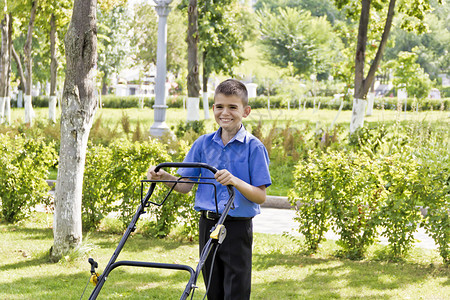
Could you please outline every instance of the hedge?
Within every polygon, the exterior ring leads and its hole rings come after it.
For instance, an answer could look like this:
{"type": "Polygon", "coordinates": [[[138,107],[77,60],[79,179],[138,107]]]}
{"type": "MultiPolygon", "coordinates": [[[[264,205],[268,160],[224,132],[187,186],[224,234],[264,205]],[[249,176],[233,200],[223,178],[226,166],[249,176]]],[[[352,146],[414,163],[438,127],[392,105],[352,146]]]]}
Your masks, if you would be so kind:
{"type": "MultiPolygon", "coordinates": [[[[288,101],[290,108],[296,109],[301,108],[316,108],[338,110],[341,104],[341,99],[337,100],[332,97],[318,96],[320,97],[292,97],[292,95],[277,95],[269,97],[261,96],[249,99],[249,104],[253,109],[264,108],[268,108],[268,103],[270,100],[270,108],[278,109],[280,108],[284,109],[288,108],[288,101]]],[[[152,97],[126,96],[105,95],[101,97],[102,108],[132,108],[147,107],[151,108],[154,104],[155,99],[152,97]]],[[[412,98],[407,98],[407,110],[414,110],[418,108],[420,110],[450,110],[450,97],[439,99],[425,99],[419,100],[412,98]]],[[[396,97],[384,97],[382,98],[375,98],[374,107],[379,109],[383,106],[386,109],[397,110],[398,101],[396,97]]],[[[183,108],[186,97],[182,96],[169,96],[166,100],[166,105],[170,108],[183,108]]],[[[38,96],[33,98],[33,107],[48,107],[49,96],[38,96]]],[[[342,110],[352,110],[352,101],[343,101],[342,105],[342,110]]],[[[211,108],[214,100],[211,96],[209,99],[209,107],[211,108]]],[[[400,106],[404,110],[404,101],[400,106]]],[[[14,107],[17,104],[13,103],[14,107]]]]}

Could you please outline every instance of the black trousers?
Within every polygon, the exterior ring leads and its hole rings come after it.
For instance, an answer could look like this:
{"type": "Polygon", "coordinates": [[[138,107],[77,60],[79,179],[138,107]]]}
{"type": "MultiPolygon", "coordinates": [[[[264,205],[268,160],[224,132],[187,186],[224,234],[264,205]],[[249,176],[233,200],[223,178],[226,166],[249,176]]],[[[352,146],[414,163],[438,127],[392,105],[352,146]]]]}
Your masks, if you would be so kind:
{"type": "MultiPolygon", "coordinates": [[[[202,271],[204,280],[207,287],[209,281],[209,287],[207,295],[208,300],[246,300],[250,299],[251,285],[252,251],[253,236],[252,219],[247,220],[233,220],[224,222],[227,233],[226,237],[221,245],[214,245],[202,271]],[[211,263],[216,246],[219,246],[215,259],[210,283],[209,280],[212,266],[211,263]]],[[[199,234],[200,254],[210,235],[211,229],[217,222],[201,217],[199,224],[199,234]]]]}

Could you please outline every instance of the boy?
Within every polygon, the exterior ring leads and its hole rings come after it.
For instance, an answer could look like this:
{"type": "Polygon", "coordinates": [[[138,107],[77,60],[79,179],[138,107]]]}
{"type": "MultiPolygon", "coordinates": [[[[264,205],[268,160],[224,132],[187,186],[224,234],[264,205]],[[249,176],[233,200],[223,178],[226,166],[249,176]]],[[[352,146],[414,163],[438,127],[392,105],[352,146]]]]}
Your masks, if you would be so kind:
{"type": "MultiPolygon", "coordinates": [[[[233,300],[250,298],[251,284],[252,249],[253,234],[252,229],[252,218],[261,212],[259,205],[266,200],[266,189],[271,183],[268,167],[269,163],[268,153],[263,144],[256,138],[245,130],[241,120],[250,114],[251,108],[248,104],[248,95],[245,85],[235,79],[229,79],[219,84],[215,92],[213,110],[216,122],[221,126],[218,131],[198,137],[183,162],[201,162],[215,167],[219,170],[214,176],[216,180],[219,214],[217,214],[214,199],[214,190],[210,185],[200,184],[197,189],[195,204],[195,210],[202,212],[199,224],[199,235],[200,253],[208,240],[212,228],[216,223],[229,197],[226,186],[231,184],[236,190],[234,208],[229,213],[224,224],[227,231],[226,238],[220,246],[215,258],[212,275],[210,277],[212,254],[208,259],[203,270],[203,276],[206,284],[210,283],[207,295],[210,300],[216,300],[228,299],[233,300]]],[[[207,169],[187,168],[180,168],[177,173],[182,176],[195,176],[212,177],[212,173],[207,169]]],[[[154,167],[150,167],[147,175],[148,179],[165,180],[175,180],[178,179],[161,169],[158,173],[154,173],[154,167]]],[[[186,193],[191,190],[193,184],[187,183],[178,183],[174,189],[179,192],[186,193]]]]}

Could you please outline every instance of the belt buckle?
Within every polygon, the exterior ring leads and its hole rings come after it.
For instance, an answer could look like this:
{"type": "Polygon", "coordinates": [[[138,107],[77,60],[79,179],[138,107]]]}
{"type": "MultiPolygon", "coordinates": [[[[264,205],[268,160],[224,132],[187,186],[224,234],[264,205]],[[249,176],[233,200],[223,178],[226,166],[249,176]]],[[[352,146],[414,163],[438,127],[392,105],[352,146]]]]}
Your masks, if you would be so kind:
{"type": "Polygon", "coordinates": [[[218,215],[219,216],[221,216],[211,211],[206,211],[205,216],[207,219],[212,220],[216,220],[218,215]]]}

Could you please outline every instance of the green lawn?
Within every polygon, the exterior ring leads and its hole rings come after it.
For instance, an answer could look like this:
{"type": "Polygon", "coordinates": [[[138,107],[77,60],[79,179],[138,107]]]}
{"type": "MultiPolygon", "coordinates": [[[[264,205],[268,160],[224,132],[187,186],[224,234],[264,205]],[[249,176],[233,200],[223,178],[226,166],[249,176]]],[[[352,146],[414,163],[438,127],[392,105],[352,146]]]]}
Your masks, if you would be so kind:
{"type": "MultiPolygon", "coordinates": [[[[332,255],[337,248],[334,242],[328,240],[316,255],[310,256],[301,254],[299,247],[288,238],[279,235],[255,234],[254,247],[252,299],[450,299],[450,269],[442,265],[435,250],[416,249],[406,261],[397,263],[376,260],[379,248],[375,247],[369,251],[370,255],[369,259],[360,261],[339,260],[332,255]]],[[[0,224],[0,299],[79,299],[82,292],[89,278],[89,265],[86,258],[92,257],[99,262],[99,270],[102,271],[114,250],[121,236],[105,232],[92,233],[85,241],[83,247],[90,254],[74,254],[55,264],[49,263],[47,253],[52,244],[52,216],[41,213],[33,215],[30,220],[17,225],[0,224]]],[[[102,290],[100,299],[179,299],[189,276],[182,271],[171,271],[152,269],[128,268],[113,270],[102,290]]],[[[162,240],[145,238],[138,233],[130,238],[119,258],[124,259],[187,264],[195,267],[198,254],[196,243],[183,242],[176,236],[162,240]]],[[[204,286],[201,278],[198,285],[201,289],[193,299],[201,299],[204,286]]],[[[93,287],[89,285],[83,299],[87,299],[93,287]]]]}
{"type": "MultiPolygon", "coordinates": [[[[269,111],[266,109],[254,109],[244,122],[251,123],[261,121],[265,123],[273,120],[277,120],[282,125],[289,121],[294,126],[306,122],[317,123],[322,127],[329,127],[335,118],[338,112],[335,110],[318,110],[308,109],[304,110],[292,109],[272,109],[269,111]]],[[[374,109],[373,115],[365,118],[366,123],[402,121],[438,121],[450,124],[449,111],[439,111],[411,112],[401,113],[391,110],[382,110],[374,109]]],[[[97,110],[95,118],[101,117],[103,123],[113,127],[119,122],[123,114],[128,115],[133,130],[138,120],[144,129],[149,130],[154,120],[154,111],[149,108],[140,109],[136,108],[122,109],[108,109],[105,108],[97,110]]],[[[186,109],[169,108],[166,112],[166,122],[169,128],[178,124],[178,123],[186,120],[186,109]]],[[[349,124],[352,111],[342,111],[336,120],[336,124],[349,124]]],[[[23,109],[16,108],[12,109],[11,118],[12,122],[22,122],[24,113],[23,109]]],[[[47,120],[48,112],[48,108],[35,108],[36,119],[47,120]]],[[[211,131],[215,123],[212,110],[210,112],[210,119],[205,122],[206,128],[211,131]]],[[[203,109],[200,112],[200,119],[203,119],[203,109]]],[[[60,117],[58,112],[57,117],[60,117]]]]}

